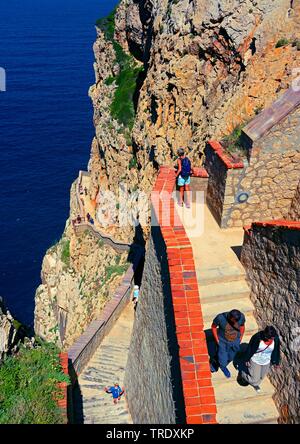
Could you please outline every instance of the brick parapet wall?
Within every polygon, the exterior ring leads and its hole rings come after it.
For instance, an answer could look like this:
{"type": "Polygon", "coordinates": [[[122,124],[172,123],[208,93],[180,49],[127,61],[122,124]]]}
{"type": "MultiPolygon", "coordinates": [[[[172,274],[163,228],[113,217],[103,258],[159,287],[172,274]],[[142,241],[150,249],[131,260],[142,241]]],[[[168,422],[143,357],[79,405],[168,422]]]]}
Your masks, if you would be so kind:
{"type": "Polygon", "coordinates": [[[293,230],[300,230],[300,221],[287,220],[283,219],[281,220],[276,220],[264,221],[254,222],[249,226],[244,227],[245,230],[249,232],[250,231],[255,227],[276,227],[284,229],[293,230]]]}
{"type": "Polygon", "coordinates": [[[231,165],[224,158],[222,148],[219,142],[209,141],[205,150],[205,166],[209,175],[207,191],[207,203],[218,224],[223,228],[240,227],[251,224],[253,221],[268,218],[272,219],[293,218],[296,213],[298,199],[297,192],[300,170],[300,149],[292,146],[289,151],[281,152],[274,152],[271,157],[270,152],[259,149],[256,156],[251,158],[250,165],[245,159],[244,166],[237,164],[239,168],[227,168],[231,165]]]}
{"type": "Polygon", "coordinates": [[[209,141],[208,140],[207,146],[214,151],[216,155],[222,163],[226,168],[227,170],[230,169],[240,169],[244,168],[244,162],[241,160],[236,161],[233,157],[226,153],[223,147],[220,142],[213,140],[209,141]]]}
{"type": "Polygon", "coordinates": [[[299,333],[299,301],[300,281],[299,277],[300,261],[300,221],[282,220],[256,222],[244,227],[245,231],[241,260],[245,268],[248,282],[251,290],[250,297],[254,305],[256,318],[260,329],[264,329],[266,325],[273,325],[278,332],[281,340],[281,361],[279,369],[272,369],[270,376],[271,381],[275,388],[274,400],[280,413],[279,423],[300,423],[300,403],[299,374],[300,362],[298,337],[299,333]]]}
{"type": "Polygon", "coordinates": [[[187,424],[195,424],[216,423],[216,402],[211,380],[211,374],[209,364],[209,358],[204,330],[204,325],[192,248],[185,230],[175,209],[175,203],[171,196],[175,185],[175,174],[173,170],[162,166],[151,196],[153,213],[159,226],[165,243],[170,277],[171,295],[174,314],[179,352],[179,358],[187,424]]]}

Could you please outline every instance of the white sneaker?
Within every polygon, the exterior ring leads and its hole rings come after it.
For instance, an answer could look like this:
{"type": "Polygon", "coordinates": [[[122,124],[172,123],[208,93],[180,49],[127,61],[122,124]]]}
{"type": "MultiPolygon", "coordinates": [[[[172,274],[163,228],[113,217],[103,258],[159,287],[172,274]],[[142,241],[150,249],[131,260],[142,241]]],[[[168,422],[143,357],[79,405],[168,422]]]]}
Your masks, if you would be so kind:
{"type": "Polygon", "coordinates": [[[258,386],[253,386],[256,392],[259,393],[261,392],[261,388],[258,386]]]}

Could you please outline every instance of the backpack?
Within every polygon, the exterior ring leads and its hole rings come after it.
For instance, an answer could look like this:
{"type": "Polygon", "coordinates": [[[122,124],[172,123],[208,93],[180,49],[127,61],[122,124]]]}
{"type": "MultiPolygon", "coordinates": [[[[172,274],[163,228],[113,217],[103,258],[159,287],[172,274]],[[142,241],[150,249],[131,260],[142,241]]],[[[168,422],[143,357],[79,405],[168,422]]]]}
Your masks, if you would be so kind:
{"type": "Polygon", "coordinates": [[[191,162],[187,157],[183,157],[185,158],[181,159],[181,171],[180,173],[181,177],[185,178],[190,176],[191,174],[191,162]]]}

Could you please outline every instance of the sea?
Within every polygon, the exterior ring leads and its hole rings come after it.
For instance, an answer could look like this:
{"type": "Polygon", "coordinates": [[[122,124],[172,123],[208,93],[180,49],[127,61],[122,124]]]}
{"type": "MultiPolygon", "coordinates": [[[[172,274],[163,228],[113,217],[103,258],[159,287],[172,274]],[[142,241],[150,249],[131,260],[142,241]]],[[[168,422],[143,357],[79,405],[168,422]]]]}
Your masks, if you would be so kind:
{"type": "Polygon", "coordinates": [[[31,326],[34,318],[34,299],[35,291],[40,282],[42,259],[47,249],[61,237],[69,211],[70,188],[80,169],[86,169],[89,158],[91,142],[94,134],[92,105],[88,95],[88,89],[94,82],[94,56],[92,48],[96,36],[95,25],[96,20],[108,14],[118,4],[117,0],[0,0],[0,89],[5,90],[0,92],[0,296],[4,298],[8,309],[21,322],[31,326]]]}

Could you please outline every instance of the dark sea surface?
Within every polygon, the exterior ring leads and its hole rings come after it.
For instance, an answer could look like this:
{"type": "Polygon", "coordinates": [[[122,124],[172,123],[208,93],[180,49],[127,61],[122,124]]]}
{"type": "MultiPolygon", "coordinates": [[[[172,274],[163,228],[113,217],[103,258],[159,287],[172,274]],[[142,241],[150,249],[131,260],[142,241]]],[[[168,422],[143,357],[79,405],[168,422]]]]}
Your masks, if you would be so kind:
{"type": "Polygon", "coordinates": [[[8,91],[0,93],[0,293],[13,315],[23,322],[29,323],[33,322],[34,294],[39,283],[42,259],[46,249],[61,237],[69,211],[69,190],[80,169],[85,169],[88,162],[91,142],[94,133],[92,104],[88,96],[88,87],[94,83],[93,58],[92,46],[96,35],[94,24],[97,19],[108,14],[116,4],[118,0],[0,0],[0,66],[6,70],[8,91]]]}

